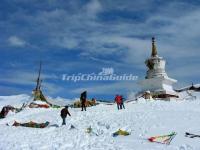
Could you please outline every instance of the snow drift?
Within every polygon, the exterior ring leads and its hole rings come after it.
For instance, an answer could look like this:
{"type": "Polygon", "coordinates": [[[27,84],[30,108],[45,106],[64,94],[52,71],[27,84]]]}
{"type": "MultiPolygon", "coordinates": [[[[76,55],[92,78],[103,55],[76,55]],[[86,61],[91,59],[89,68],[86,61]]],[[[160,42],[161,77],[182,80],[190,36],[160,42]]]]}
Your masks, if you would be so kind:
{"type": "MultiPolygon", "coordinates": [[[[61,126],[60,109],[48,108],[50,109],[34,108],[32,109],[28,108],[16,114],[11,114],[6,118],[0,120],[0,149],[7,150],[17,150],[21,149],[26,150],[32,149],[33,150],[41,149],[46,150],[53,150],[57,149],[62,150],[136,150],[200,150],[199,138],[189,138],[184,136],[186,132],[200,134],[200,129],[199,125],[200,119],[199,115],[200,113],[200,102],[198,97],[196,100],[190,101],[183,100],[181,101],[172,101],[168,102],[164,101],[154,101],[148,102],[141,99],[137,103],[133,102],[125,103],[126,109],[118,111],[116,105],[108,105],[102,104],[88,108],[86,112],[81,112],[79,108],[75,109],[76,108],[69,109],[72,116],[66,118],[67,124],[66,126],[61,126]],[[47,128],[41,129],[7,126],[6,124],[11,124],[15,121],[22,122],[34,121],[39,123],[48,121],[51,123],[47,128]],[[149,142],[147,139],[152,136],[168,134],[174,131],[178,134],[176,136],[173,140],[170,145],[167,145],[149,142]],[[113,137],[112,134],[120,129],[125,130],[130,133],[130,135],[113,137]],[[85,133],[88,127],[91,127],[94,134],[85,133]],[[74,128],[71,128],[72,124],[74,128]]],[[[0,97],[0,106],[1,108],[6,104],[17,105],[30,100],[30,97],[23,95],[18,95],[16,96],[0,97]]]]}

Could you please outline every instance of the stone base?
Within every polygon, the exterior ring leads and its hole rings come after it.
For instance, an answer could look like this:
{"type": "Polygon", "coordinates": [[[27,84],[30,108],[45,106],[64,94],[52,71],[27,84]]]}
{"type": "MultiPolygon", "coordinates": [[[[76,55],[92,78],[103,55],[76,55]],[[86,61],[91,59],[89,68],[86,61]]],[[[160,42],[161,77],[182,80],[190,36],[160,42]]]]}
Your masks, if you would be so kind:
{"type": "Polygon", "coordinates": [[[168,77],[157,77],[155,78],[147,79],[139,81],[138,83],[141,87],[142,91],[144,91],[144,92],[149,90],[149,91],[153,92],[154,91],[167,91],[167,93],[175,93],[173,92],[177,93],[173,90],[173,86],[172,86],[175,82],[176,84],[176,80],[172,79],[168,77]]]}
{"type": "Polygon", "coordinates": [[[175,94],[163,94],[159,93],[161,94],[156,94],[152,93],[152,98],[157,99],[170,100],[172,98],[179,98],[179,96],[178,95],[174,93],[175,94]]]}
{"type": "Polygon", "coordinates": [[[141,81],[140,80],[138,84],[141,86],[142,89],[140,93],[145,93],[146,91],[150,91],[152,96],[152,98],[156,99],[169,100],[171,99],[169,98],[178,98],[178,94],[173,89],[172,83],[173,84],[177,81],[168,77],[156,77],[154,78],[146,79],[141,81]]]}

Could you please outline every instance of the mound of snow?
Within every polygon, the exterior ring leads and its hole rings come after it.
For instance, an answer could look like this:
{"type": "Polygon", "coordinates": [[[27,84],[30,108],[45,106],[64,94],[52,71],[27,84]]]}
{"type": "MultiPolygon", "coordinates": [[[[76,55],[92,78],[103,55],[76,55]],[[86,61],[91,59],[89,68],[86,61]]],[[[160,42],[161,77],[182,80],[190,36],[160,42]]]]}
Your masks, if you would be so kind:
{"type": "Polygon", "coordinates": [[[6,105],[9,105],[17,107],[21,106],[23,103],[27,103],[32,101],[32,97],[28,95],[24,94],[19,94],[21,95],[6,96],[0,96],[0,108],[1,108],[6,105]]]}
{"type": "Polygon", "coordinates": [[[188,91],[183,91],[178,93],[179,97],[179,99],[184,100],[199,100],[200,98],[200,92],[198,92],[191,90],[186,90],[188,91]]]}
{"type": "Polygon", "coordinates": [[[32,102],[32,103],[40,105],[44,105],[48,103],[45,102],[40,100],[36,100],[32,102]]]}

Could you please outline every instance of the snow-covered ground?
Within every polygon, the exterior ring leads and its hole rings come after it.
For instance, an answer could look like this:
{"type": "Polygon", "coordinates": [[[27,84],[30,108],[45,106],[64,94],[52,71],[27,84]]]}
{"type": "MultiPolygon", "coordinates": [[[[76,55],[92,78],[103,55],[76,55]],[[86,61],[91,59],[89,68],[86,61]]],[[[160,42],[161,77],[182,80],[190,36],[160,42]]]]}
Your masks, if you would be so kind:
{"type": "Polygon", "coordinates": [[[31,96],[25,94],[21,94],[21,95],[6,96],[0,96],[0,108],[1,108],[6,105],[13,105],[11,106],[19,107],[24,103],[30,102],[33,98],[31,98],[31,96]]]}
{"type": "MultiPolygon", "coordinates": [[[[0,119],[0,150],[60,150],[200,150],[200,138],[188,138],[184,136],[186,131],[197,134],[200,134],[200,99],[189,101],[155,101],[147,102],[141,99],[137,103],[135,102],[125,103],[126,109],[118,111],[116,105],[108,105],[102,104],[88,108],[86,112],[82,112],[79,108],[68,108],[72,116],[67,118],[67,126],[61,126],[60,109],[55,109],[51,108],[49,109],[27,108],[23,111],[16,114],[10,114],[4,119],[0,119]],[[43,129],[39,129],[20,127],[7,126],[6,123],[11,124],[15,121],[14,120],[21,122],[28,122],[30,121],[41,122],[50,121],[50,126],[43,129]],[[173,131],[177,132],[176,136],[172,141],[170,145],[167,145],[155,143],[151,143],[146,139],[152,136],[171,133],[173,131]],[[128,136],[124,136],[112,137],[112,133],[119,129],[127,129],[132,134],[128,136]],[[96,134],[89,134],[84,131],[90,126],[91,126],[96,134]],[[68,129],[71,125],[75,126],[75,129],[68,129]]],[[[30,97],[23,95],[17,95],[19,96],[5,97],[0,97],[0,109],[6,104],[16,105],[23,102],[30,101],[30,97]]]]}

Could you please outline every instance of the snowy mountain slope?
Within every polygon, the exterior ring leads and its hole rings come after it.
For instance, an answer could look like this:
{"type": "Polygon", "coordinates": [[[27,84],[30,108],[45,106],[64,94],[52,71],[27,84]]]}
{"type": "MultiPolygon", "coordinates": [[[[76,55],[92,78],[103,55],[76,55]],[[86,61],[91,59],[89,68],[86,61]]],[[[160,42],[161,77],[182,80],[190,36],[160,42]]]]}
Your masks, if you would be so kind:
{"type": "Polygon", "coordinates": [[[200,150],[200,139],[196,138],[192,139],[184,137],[184,133],[188,131],[193,133],[200,134],[200,129],[199,125],[200,121],[200,101],[173,101],[169,102],[159,101],[155,101],[147,102],[141,99],[138,103],[132,102],[125,104],[126,109],[118,111],[115,105],[107,105],[101,104],[94,107],[87,108],[87,112],[81,112],[80,109],[68,109],[73,117],[67,117],[67,126],[61,126],[60,109],[32,109],[28,108],[23,111],[16,114],[9,115],[7,118],[0,120],[0,149],[7,150],[13,149],[16,150],[22,149],[27,150],[31,149],[35,150],[39,149],[48,150],[53,150],[57,149],[62,150],[134,150],[200,150]],[[15,120],[21,122],[26,122],[30,121],[43,122],[47,121],[51,122],[50,127],[43,129],[38,129],[18,127],[6,126],[6,123],[12,124],[15,120]],[[151,136],[171,133],[170,132],[174,131],[178,133],[170,145],[166,145],[155,143],[151,143],[145,139],[151,136]],[[112,133],[119,129],[119,128],[128,130],[132,134],[125,137],[120,136],[118,137],[112,137],[112,133]],[[96,134],[89,134],[84,131],[87,127],[91,126],[96,134]],[[74,125],[77,129],[69,129],[70,124],[74,125]]]}

